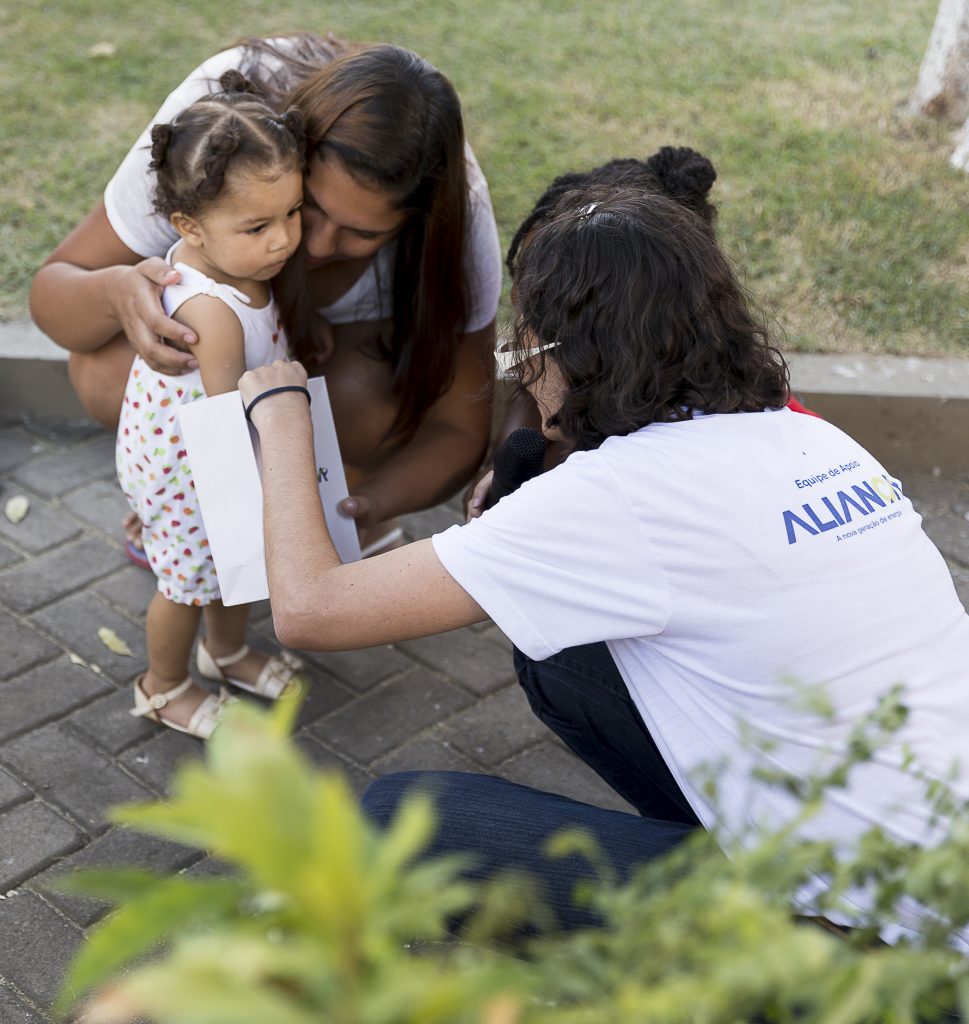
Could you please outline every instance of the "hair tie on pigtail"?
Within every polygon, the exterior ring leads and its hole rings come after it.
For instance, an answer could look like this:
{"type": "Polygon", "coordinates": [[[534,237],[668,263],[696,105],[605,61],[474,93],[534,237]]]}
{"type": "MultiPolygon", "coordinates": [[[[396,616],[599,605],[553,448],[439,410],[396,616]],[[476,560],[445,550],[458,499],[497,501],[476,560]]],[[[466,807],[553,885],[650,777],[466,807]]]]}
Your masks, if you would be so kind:
{"type": "Polygon", "coordinates": [[[164,165],[169,145],[173,135],[173,126],[169,124],[155,124],[151,129],[151,161],[148,169],[155,171],[164,165]]]}

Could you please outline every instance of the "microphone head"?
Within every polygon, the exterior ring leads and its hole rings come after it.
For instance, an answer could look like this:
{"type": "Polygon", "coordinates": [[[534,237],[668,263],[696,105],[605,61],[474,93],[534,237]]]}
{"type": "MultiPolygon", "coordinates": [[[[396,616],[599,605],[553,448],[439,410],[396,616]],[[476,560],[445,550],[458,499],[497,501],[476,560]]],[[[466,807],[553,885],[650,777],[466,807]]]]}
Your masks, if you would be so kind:
{"type": "Polygon", "coordinates": [[[486,507],[489,508],[501,498],[515,490],[522,483],[543,472],[546,444],[545,439],[541,432],[527,427],[522,427],[514,431],[495,452],[494,461],[494,475],[486,507]]]}
{"type": "Polygon", "coordinates": [[[521,427],[512,432],[497,450],[494,457],[495,472],[504,476],[521,471],[523,467],[541,467],[544,459],[546,444],[543,434],[533,428],[521,427]]]}

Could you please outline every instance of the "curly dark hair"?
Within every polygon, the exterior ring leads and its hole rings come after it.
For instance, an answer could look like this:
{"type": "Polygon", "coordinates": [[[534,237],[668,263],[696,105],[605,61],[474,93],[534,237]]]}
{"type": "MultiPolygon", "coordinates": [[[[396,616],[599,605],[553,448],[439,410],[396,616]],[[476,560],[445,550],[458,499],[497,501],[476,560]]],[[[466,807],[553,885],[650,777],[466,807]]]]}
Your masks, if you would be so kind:
{"type": "Polygon", "coordinates": [[[156,174],[154,209],[167,218],[177,213],[196,217],[218,198],[224,187],[226,174],[232,168],[256,168],[261,171],[288,168],[302,170],[305,145],[302,117],[293,109],[279,114],[266,104],[259,88],[237,71],[231,70],[223,74],[219,83],[221,91],[200,99],[179,113],[171,123],[154,125],[151,130],[151,161],[148,168],[156,174]]]}
{"type": "Polygon", "coordinates": [[[563,404],[546,424],[557,428],[574,449],[592,449],[609,436],[627,434],[648,424],[689,419],[696,413],[754,412],[783,406],[788,398],[788,371],[780,352],[769,343],[767,327],[754,316],[731,265],[706,222],[674,199],[637,190],[601,188],[567,193],[545,224],[537,228],[520,254],[516,276],[517,319],[513,346],[523,360],[516,373],[521,386],[540,378],[548,358],[561,372],[567,389],[563,404]],[[538,343],[556,346],[527,360],[524,355],[538,343]]]}
{"type": "Polygon", "coordinates": [[[554,179],[517,230],[509,247],[506,263],[510,276],[515,277],[517,256],[524,240],[535,227],[546,220],[566,193],[598,186],[625,187],[664,194],[690,209],[712,228],[716,220],[717,208],[707,198],[717,176],[715,168],[709,159],[691,148],[663,146],[645,160],[630,158],[615,159],[588,171],[566,173],[554,179]]]}

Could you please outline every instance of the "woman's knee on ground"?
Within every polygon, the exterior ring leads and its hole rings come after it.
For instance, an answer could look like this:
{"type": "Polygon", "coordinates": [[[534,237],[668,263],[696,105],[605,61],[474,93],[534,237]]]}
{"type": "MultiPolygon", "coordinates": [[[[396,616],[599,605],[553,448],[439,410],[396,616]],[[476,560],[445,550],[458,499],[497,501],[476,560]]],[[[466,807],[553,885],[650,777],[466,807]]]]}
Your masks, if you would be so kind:
{"type": "Polygon", "coordinates": [[[396,814],[405,793],[421,773],[415,771],[390,774],[379,778],[368,786],[361,799],[361,806],[367,816],[381,828],[387,827],[396,814]]]}

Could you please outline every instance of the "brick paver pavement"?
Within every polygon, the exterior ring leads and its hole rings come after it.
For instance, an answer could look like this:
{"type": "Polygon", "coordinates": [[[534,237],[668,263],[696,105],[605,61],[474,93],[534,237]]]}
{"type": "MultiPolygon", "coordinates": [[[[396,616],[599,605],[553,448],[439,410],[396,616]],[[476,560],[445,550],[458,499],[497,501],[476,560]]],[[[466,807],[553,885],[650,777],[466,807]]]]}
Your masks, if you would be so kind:
{"type": "MultiPolygon", "coordinates": [[[[54,894],[44,885],[54,876],[79,866],[136,864],[163,871],[206,870],[195,851],[107,825],[104,812],[117,802],[162,796],[175,764],[202,751],[199,742],[129,716],[131,679],[144,668],[143,614],[154,590],[154,578],[124,558],[119,525],[126,508],[114,479],[113,438],[88,424],[15,420],[0,425],[0,507],[12,494],[25,494],[32,502],[28,516],[15,526],[0,514],[0,1023],[41,1024],[69,959],[104,908],[88,900],[54,894]],[[111,627],[132,648],[133,658],[114,656],[97,639],[100,626],[111,627]]],[[[625,804],[533,718],[514,680],[508,642],[491,623],[441,636],[357,652],[309,655],[313,685],[301,711],[296,739],[318,765],[343,768],[358,791],[380,773],[410,768],[481,770],[606,806],[622,808],[625,804]]],[[[969,596],[969,482],[924,474],[903,481],[950,565],[964,603],[969,596]]],[[[409,518],[405,525],[412,540],[460,520],[456,502],[409,518]]],[[[252,639],[274,642],[268,607],[261,604],[251,618],[252,639]]]]}

